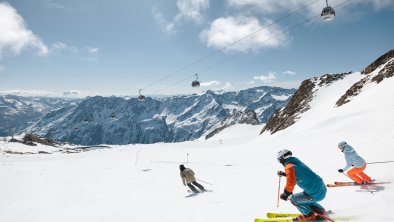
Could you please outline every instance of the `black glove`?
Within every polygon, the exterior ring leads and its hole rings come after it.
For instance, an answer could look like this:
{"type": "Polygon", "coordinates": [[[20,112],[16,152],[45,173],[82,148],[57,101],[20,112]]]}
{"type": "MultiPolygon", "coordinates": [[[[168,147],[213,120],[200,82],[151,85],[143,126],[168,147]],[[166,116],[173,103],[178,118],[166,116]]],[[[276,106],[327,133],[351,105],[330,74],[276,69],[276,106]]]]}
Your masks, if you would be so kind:
{"type": "Polygon", "coordinates": [[[292,194],[292,192],[288,192],[285,188],[284,193],[283,192],[280,196],[281,199],[287,201],[288,197],[292,194]]]}
{"type": "Polygon", "coordinates": [[[277,174],[280,178],[282,176],[286,177],[286,176],[285,172],[281,171],[278,171],[277,174]]]}
{"type": "Polygon", "coordinates": [[[345,171],[342,169],[338,169],[339,174],[340,173],[343,173],[345,171]]]}

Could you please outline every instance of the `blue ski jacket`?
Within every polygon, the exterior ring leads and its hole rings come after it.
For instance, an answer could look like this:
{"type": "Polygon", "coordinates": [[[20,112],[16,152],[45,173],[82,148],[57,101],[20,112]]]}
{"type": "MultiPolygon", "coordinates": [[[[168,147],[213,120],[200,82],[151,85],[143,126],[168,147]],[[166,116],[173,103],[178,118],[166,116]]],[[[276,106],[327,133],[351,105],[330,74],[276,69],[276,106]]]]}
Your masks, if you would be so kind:
{"type": "Polygon", "coordinates": [[[364,159],[358,155],[354,149],[349,145],[345,145],[343,152],[344,153],[347,164],[343,169],[343,171],[349,170],[348,169],[352,166],[353,166],[357,168],[362,168],[366,163],[364,159]]]}
{"type": "Polygon", "coordinates": [[[286,191],[293,192],[294,188],[296,184],[307,194],[316,200],[321,200],[325,197],[327,190],[326,186],[322,178],[315,173],[307,166],[296,157],[291,157],[286,160],[285,164],[286,182],[286,191]]]}

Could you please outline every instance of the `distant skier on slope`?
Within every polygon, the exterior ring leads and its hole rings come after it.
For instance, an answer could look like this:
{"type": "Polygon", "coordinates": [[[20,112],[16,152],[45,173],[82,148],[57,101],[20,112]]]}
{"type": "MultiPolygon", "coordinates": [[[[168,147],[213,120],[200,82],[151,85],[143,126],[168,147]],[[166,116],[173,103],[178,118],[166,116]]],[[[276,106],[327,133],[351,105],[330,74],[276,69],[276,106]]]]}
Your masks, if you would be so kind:
{"type": "Polygon", "coordinates": [[[338,169],[338,172],[342,173],[347,170],[347,175],[354,181],[358,184],[363,184],[367,183],[372,182],[371,178],[362,171],[366,169],[366,163],[364,159],[358,155],[354,149],[349,145],[345,142],[343,141],[338,144],[338,148],[344,153],[347,164],[344,168],[340,169],[338,169]],[[348,169],[353,166],[354,167],[349,170],[348,169]]]}
{"type": "Polygon", "coordinates": [[[279,151],[277,157],[278,161],[285,167],[285,172],[281,171],[278,171],[278,176],[286,176],[286,186],[283,193],[280,195],[280,199],[287,200],[290,195],[291,203],[297,207],[297,208],[302,214],[297,217],[297,221],[307,221],[322,220],[322,218],[316,214],[325,215],[326,213],[325,209],[319,204],[317,202],[322,200],[325,198],[327,190],[326,186],[323,181],[322,178],[315,173],[307,166],[297,158],[292,156],[292,152],[288,150],[284,149],[279,151]],[[294,194],[292,193],[296,184],[303,190],[303,192],[294,194]]]}
{"type": "Polygon", "coordinates": [[[204,187],[200,184],[196,182],[196,179],[195,179],[193,170],[187,168],[186,169],[184,165],[180,165],[179,167],[181,172],[180,173],[181,179],[182,177],[182,182],[185,186],[187,185],[193,192],[194,193],[199,193],[199,192],[193,185],[193,184],[198,187],[201,191],[201,192],[205,192],[206,191],[204,187]]]}

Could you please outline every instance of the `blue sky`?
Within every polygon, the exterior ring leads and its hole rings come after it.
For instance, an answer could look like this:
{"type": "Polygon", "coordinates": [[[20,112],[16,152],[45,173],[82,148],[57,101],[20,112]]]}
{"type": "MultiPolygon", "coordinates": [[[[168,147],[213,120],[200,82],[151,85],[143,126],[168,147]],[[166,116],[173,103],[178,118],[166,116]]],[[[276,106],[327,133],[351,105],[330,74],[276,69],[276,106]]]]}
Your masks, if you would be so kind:
{"type": "Polygon", "coordinates": [[[328,73],[338,73],[360,70],[382,54],[394,48],[394,0],[333,0],[328,2],[336,11],[336,18],[330,22],[323,22],[318,15],[326,4],[324,0],[292,0],[284,1],[262,0],[150,0],[138,1],[116,0],[109,1],[63,0],[13,0],[0,2],[0,89],[2,93],[76,96],[97,95],[137,95],[140,88],[145,95],[160,95],[186,93],[197,93],[207,90],[235,90],[264,85],[278,86],[287,88],[298,87],[302,80],[328,73]],[[196,89],[189,86],[197,72],[202,86],[196,89]],[[295,13],[306,5],[310,5],[295,13]]]}

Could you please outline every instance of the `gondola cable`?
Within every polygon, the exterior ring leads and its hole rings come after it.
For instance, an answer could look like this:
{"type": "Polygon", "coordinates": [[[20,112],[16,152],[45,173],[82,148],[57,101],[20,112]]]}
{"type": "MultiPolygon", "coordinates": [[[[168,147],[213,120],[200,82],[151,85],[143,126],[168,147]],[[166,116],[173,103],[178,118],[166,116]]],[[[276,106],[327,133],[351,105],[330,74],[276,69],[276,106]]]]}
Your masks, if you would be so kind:
{"type": "MultiPolygon", "coordinates": [[[[252,46],[224,59],[212,65],[197,72],[199,74],[206,72],[211,69],[224,63],[234,58],[255,47],[257,46],[252,46]]],[[[261,44],[263,44],[295,28],[312,20],[316,17],[321,16],[322,15],[319,13],[308,18],[301,22],[296,24],[274,36],[266,40],[261,44]]],[[[171,87],[179,84],[188,80],[193,76],[196,74],[192,74],[194,75],[189,75],[185,78],[178,81],[166,87],[154,92],[153,95],[161,92],[171,87]]],[[[345,0],[332,8],[336,8],[340,7],[349,2],[353,0],[345,0]]]]}
{"type": "Polygon", "coordinates": [[[198,59],[191,63],[182,67],[179,69],[173,72],[154,82],[140,89],[146,89],[151,87],[166,79],[187,69],[188,68],[193,66],[215,55],[244,40],[267,28],[277,23],[282,20],[287,18],[312,5],[316,3],[321,0],[314,0],[314,1],[290,13],[282,17],[281,17],[267,25],[251,33],[250,33],[243,37],[219,49],[218,49],[211,53],[198,59]]]}

